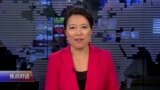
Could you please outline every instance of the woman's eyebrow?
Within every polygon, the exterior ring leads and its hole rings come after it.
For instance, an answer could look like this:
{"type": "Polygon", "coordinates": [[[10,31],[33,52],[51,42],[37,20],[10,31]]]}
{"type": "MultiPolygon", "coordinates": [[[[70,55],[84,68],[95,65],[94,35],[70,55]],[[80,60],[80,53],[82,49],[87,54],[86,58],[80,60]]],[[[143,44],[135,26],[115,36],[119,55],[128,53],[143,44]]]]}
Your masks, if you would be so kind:
{"type": "Polygon", "coordinates": [[[75,24],[68,24],[70,25],[66,25],[69,26],[75,26],[75,24]]]}
{"type": "Polygon", "coordinates": [[[80,24],[83,25],[87,25],[88,27],[88,24],[80,24]]]}

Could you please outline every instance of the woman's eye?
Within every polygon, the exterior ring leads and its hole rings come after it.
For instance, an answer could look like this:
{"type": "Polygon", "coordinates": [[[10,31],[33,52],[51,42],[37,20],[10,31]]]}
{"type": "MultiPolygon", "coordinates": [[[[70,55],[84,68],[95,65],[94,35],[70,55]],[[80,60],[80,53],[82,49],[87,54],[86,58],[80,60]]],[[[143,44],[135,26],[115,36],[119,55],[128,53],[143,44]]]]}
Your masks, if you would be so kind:
{"type": "Polygon", "coordinates": [[[85,26],[82,26],[83,29],[87,29],[89,27],[85,26]]]}
{"type": "Polygon", "coordinates": [[[75,29],[75,27],[69,27],[69,29],[75,29]]]}

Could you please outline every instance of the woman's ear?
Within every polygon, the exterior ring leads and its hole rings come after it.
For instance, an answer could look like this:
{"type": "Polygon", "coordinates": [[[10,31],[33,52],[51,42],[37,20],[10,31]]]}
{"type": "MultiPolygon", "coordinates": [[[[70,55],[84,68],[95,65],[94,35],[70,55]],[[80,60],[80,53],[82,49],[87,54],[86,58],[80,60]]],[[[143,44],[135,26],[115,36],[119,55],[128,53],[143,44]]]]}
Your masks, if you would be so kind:
{"type": "Polygon", "coordinates": [[[93,30],[91,27],[91,35],[92,37],[93,30]]]}
{"type": "Polygon", "coordinates": [[[65,28],[64,32],[65,36],[67,36],[67,32],[65,28]]]}
{"type": "Polygon", "coordinates": [[[92,35],[93,31],[91,27],[90,39],[89,42],[93,41],[92,40],[92,35]]]}
{"type": "Polygon", "coordinates": [[[65,28],[64,33],[66,37],[66,41],[67,40],[67,36],[68,38],[67,33],[66,29],[65,28]]]}

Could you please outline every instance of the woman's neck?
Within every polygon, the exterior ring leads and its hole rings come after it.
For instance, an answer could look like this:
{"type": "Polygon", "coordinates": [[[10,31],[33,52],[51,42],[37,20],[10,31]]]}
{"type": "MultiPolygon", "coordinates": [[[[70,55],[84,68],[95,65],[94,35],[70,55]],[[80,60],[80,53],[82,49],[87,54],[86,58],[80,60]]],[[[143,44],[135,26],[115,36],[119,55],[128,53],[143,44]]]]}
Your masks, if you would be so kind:
{"type": "Polygon", "coordinates": [[[88,55],[89,51],[89,46],[87,46],[84,48],[78,49],[71,46],[71,51],[74,56],[83,56],[88,55]]]}

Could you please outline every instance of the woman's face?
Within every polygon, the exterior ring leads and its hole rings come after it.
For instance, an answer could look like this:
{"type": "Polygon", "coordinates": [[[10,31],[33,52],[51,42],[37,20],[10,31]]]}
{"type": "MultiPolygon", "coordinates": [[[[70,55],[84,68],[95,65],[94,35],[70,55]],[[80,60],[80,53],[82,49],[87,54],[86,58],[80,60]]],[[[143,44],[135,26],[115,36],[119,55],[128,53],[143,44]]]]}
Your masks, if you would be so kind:
{"type": "Polygon", "coordinates": [[[71,46],[75,48],[80,49],[85,48],[87,46],[91,39],[92,30],[88,21],[84,16],[80,15],[73,15],[71,16],[70,16],[67,22],[66,30],[65,31],[67,38],[68,41],[71,46]]]}

